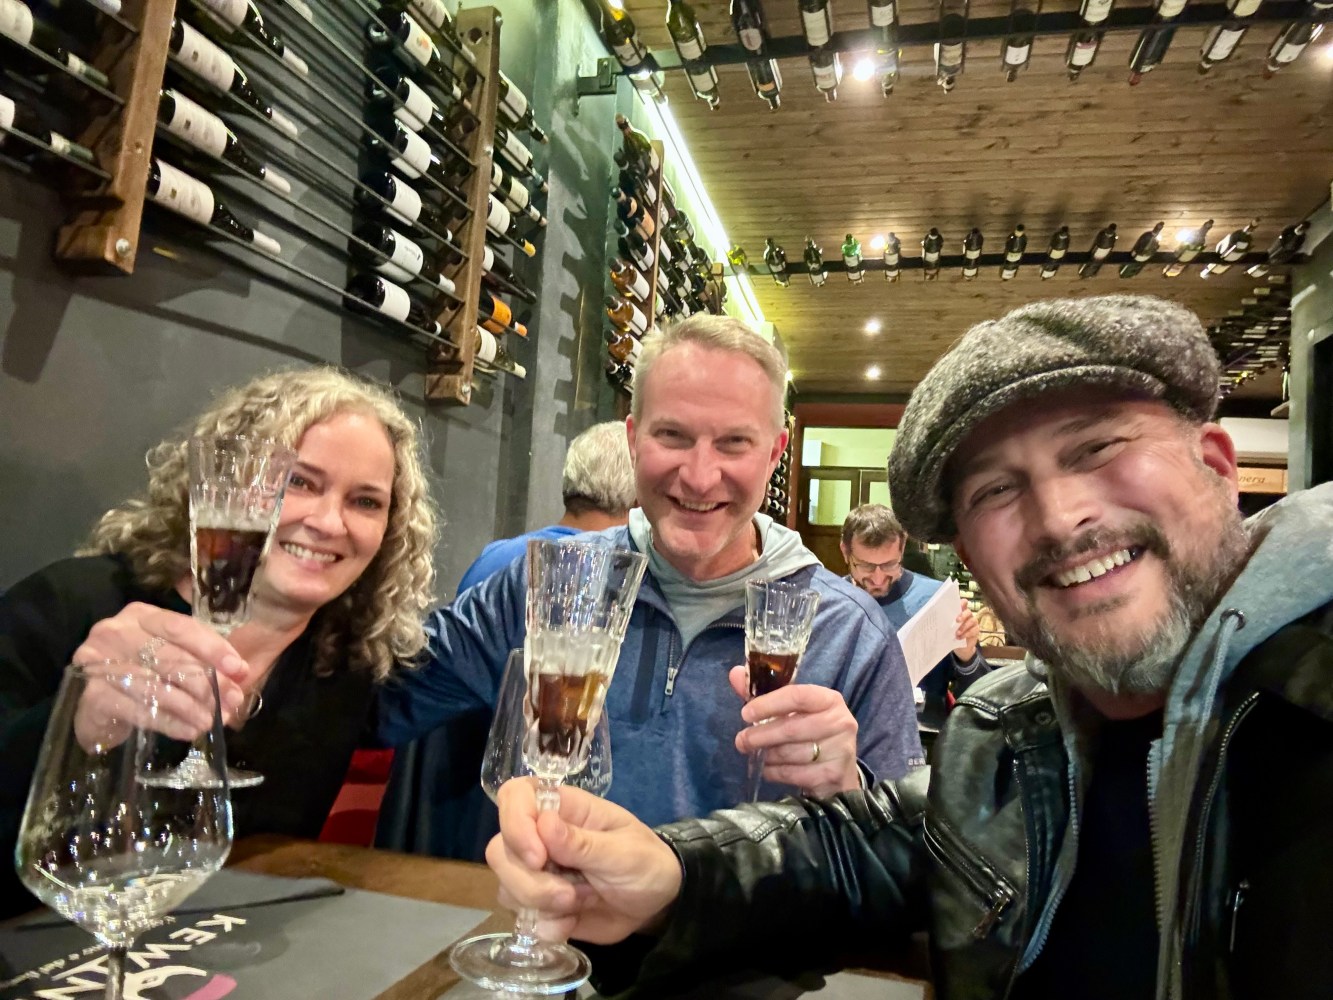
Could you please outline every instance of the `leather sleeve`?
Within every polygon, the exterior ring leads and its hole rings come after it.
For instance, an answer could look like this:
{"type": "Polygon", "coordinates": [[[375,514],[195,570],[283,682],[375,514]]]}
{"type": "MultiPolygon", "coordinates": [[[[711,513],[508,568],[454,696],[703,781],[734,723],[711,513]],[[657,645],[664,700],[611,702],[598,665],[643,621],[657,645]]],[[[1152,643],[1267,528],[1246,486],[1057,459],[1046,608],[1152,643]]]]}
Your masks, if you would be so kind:
{"type": "Polygon", "coordinates": [[[684,873],[682,892],[659,939],[636,938],[609,949],[593,949],[594,978],[600,993],[609,996],[634,986],[635,996],[650,996],[700,980],[744,972],[791,976],[806,972],[827,972],[850,964],[881,964],[925,926],[925,853],[920,839],[929,769],[919,768],[902,781],[822,800],[803,798],[743,806],[660,828],[658,832],[677,853],[684,873]]]}

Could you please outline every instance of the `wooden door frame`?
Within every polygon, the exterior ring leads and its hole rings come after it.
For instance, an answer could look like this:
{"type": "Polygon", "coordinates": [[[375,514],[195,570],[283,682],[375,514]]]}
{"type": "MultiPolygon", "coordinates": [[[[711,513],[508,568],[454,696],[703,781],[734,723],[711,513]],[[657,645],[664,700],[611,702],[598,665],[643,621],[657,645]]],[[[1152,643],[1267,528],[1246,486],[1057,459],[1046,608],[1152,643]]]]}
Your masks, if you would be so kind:
{"type": "MultiPolygon", "coordinates": [[[[792,457],[788,497],[795,498],[800,497],[801,457],[805,428],[809,426],[896,429],[901,420],[906,403],[890,403],[802,402],[798,400],[793,406],[794,426],[791,450],[792,457]]],[[[789,503],[787,526],[795,530],[797,526],[797,502],[789,503]]]]}

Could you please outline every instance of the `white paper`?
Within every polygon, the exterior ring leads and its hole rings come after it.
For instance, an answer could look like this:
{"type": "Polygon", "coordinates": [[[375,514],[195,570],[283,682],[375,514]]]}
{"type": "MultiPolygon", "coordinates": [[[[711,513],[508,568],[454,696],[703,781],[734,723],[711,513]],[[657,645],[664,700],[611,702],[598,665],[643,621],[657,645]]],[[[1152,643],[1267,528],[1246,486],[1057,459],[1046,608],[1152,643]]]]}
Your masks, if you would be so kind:
{"type": "Polygon", "coordinates": [[[898,638],[904,654],[912,684],[917,685],[947,654],[960,647],[956,634],[958,629],[957,618],[961,611],[961,600],[957,582],[948,579],[927,602],[898,632],[898,638]]]}

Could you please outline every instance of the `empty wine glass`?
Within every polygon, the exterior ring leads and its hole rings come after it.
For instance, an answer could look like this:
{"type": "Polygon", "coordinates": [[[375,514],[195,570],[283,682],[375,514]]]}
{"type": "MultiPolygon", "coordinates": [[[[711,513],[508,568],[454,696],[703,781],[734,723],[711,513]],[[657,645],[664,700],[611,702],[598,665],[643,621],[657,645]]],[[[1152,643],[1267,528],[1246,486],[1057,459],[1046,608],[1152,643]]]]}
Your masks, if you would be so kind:
{"type": "MultiPolygon", "coordinates": [[[[495,726],[516,726],[515,714],[521,709],[523,721],[518,753],[524,768],[538,779],[538,808],[544,811],[559,809],[559,787],[569,775],[592,767],[591,744],[602,716],[602,709],[647,560],[642,554],[598,543],[531,540],[527,550],[527,631],[522,664],[527,687],[521,699],[508,698],[502,723],[498,704],[495,726]]],[[[536,936],[537,911],[525,908],[517,914],[514,934],[481,935],[458,943],[449,954],[452,967],[464,978],[487,989],[539,995],[562,993],[580,986],[590,975],[589,959],[567,943],[542,942],[536,936]]],[[[483,783],[491,766],[489,760],[483,767],[483,783]]],[[[512,760],[513,748],[504,753],[512,760]]]]}
{"type": "MultiPolygon", "coordinates": [[[[225,636],[249,619],[250,594],[254,578],[271,542],[278,520],[286,484],[297,455],[293,450],[269,440],[230,436],[197,436],[188,441],[192,606],[194,616],[225,636]]],[[[216,779],[198,754],[190,754],[174,772],[157,776],[155,780],[187,786],[216,779]]],[[[232,788],[250,787],[263,782],[262,774],[229,767],[227,777],[232,788]]]]}
{"type": "MultiPolygon", "coordinates": [[[[749,681],[749,696],[754,698],[786,686],[795,680],[801,657],[808,643],[820,597],[816,591],[788,582],[780,581],[749,581],[746,587],[745,643],[749,681]]],[[[762,787],[765,750],[751,751],[749,759],[747,799],[757,801],[762,787]]]]}
{"type": "Polygon", "coordinates": [[[66,667],[45,735],[22,818],[15,853],[16,870],[23,884],[47,905],[92,934],[107,948],[105,1000],[122,1000],[126,950],[146,927],[175,907],[223,865],[232,843],[232,819],[216,679],[213,669],[199,665],[106,661],[66,667]],[[216,780],[205,786],[153,785],[143,777],[176,768],[193,746],[216,780]]]}

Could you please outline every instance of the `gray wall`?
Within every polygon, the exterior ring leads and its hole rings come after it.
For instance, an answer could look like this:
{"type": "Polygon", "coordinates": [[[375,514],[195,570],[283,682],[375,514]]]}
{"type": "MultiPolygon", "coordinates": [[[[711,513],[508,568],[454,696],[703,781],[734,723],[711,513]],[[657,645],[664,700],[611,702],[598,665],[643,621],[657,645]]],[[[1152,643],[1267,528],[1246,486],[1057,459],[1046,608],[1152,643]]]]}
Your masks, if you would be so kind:
{"type": "MultiPolygon", "coordinates": [[[[0,503],[5,519],[0,556],[0,589],[71,550],[101,511],[142,486],[144,450],[184,422],[218,389],[272,368],[335,363],[394,385],[425,428],[436,494],[448,521],[438,557],[440,595],[451,594],[458,577],[487,541],[550,522],[560,515],[559,472],[568,438],[612,411],[611,394],[601,374],[600,302],[604,291],[603,250],[615,133],[610,106],[578,116],[573,98],[575,72],[602,52],[579,0],[537,4],[513,0],[496,4],[503,12],[502,66],[533,100],[538,121],[550,125],[551,145],[537,155],[550,180],[549,229],[538,240],[539,254],[519,270],[541,297],[530,322],[534,336],[514,350],[530,374],[524,383],[507,378],[477,393],[470,408],[442,409],[421,399],[423,350],[250,270],[225,265],[224,255],[181,238],[183,230],[150,213],[133,277],[72,277],[52,264],[49,251],[63,210],[54,192],[8,170],[0,170],[0,503]]],[[[298,263],[308,256],[299,241],[282,240],[298,263]]]]}
{"type": "Polygon", "coordinates": [[[1312,486],[1311,461],[1313,444],[1309,426],[1310,404],[1314,384],[1313,351],[1315,346],[1333,335],[1333,208],[1327,203],[1310,215],[1311,227],[1305,246],[1312,259],[1293,271],[1291,364],[1289,376],[1290,396],[1288,472],[1291,491],[1312,486]]]}

